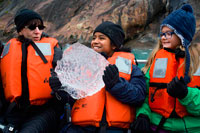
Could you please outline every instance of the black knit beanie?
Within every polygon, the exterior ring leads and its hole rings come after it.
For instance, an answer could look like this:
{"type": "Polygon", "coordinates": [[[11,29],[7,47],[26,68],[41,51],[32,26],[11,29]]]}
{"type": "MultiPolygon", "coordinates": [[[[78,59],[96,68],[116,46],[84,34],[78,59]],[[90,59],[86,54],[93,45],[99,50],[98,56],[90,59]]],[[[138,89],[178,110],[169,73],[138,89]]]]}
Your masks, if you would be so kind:
{"type": "Polygon", "coordinates": [[[16,13],[14,21],[16,26],[17,32],[20,32],[22,28],[24,28],[25,25],[30,21],[34,19],[39,19],[43,25],[43,21],[40,15],[37,13],[31,10],[27,9],[23,9],[21,10],[16,13]]]}
{"type": "Polygon", "coordinates": [[[113,23],[109,21],[105,21],[107,22],[104,22],[97,26],[93,33],[94,36],[95,32],[100,32],[106,35],[117,48],[119,48],[123,45],[125,36],[124,32],[121,26],[113,23]]]}

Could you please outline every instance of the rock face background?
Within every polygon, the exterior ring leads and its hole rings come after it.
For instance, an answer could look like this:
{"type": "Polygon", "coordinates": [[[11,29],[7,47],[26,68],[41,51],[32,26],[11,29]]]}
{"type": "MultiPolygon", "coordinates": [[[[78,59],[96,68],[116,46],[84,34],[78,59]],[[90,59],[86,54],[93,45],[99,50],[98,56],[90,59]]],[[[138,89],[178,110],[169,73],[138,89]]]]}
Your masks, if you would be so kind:
{"type": "Polygon", "coordinates": [[[17,11],[21,9],[26,8],[31,9],[39,13],[42,17],[45,23],[46,28],[45,31],[49,35],[58,39],[61,45],[65,45],[67,43],[72,43],[78,41],[87,45],[89,45],[92,38],[92,34],[96,26],[102,22],[108,20],[120,24],[123,28],[126,34],[126,44],[125,46],[133,48],[152,48],[156,44],[159,31],[160,24],[162,21],[169,13],[178,8],[184,3],[189,3],[193,6],[194,12],[196,19],[196,33],[195,41],[200,41],[200,5],[199,0],[0,0],[0,40],[3,42],[7,42],[11,38],[16,36],[17,34],[15,30],[14,20],[14,16],[17,11]]]}

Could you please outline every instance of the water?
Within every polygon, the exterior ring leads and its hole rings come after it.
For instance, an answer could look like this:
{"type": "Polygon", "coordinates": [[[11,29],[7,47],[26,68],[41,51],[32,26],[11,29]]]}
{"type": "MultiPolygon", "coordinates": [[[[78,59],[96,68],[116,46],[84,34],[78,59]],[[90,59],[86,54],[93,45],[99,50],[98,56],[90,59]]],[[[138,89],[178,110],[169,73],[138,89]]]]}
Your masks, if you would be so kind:
{"type": "Polygon", "coordinates": [[[148,57],[152,50],[153,49],[132,49],[132,51],[131,51],[135,56],[138,61],[138,65],[140,68],[144,67],[145,63],[144,64],[142,60],[147,60],[148,57]]]}

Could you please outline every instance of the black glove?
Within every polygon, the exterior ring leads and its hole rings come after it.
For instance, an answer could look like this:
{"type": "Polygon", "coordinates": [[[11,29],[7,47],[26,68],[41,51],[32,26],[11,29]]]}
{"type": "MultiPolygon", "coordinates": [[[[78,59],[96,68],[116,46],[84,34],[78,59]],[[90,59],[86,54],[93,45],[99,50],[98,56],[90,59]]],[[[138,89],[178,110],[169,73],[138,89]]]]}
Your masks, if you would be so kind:
{"type": "Polygon", "coordinates": [[[171,82],[167,84],[167,92],[170,96],[175,97],[181,99],[183,99],[188,93],[187,85],[186,85],[182,76],[179,81],[178,77],[174,77],[176,78],[173,78],[171,82]]]}
{"type": "Polygon", "coordinates": [[[63,104],[68,103],[72,106],[76,100],[71,97],[66,91],[64,91],[61,83],[58,77],[57,76],[57,75],[53,69],[51,69],[51,77],[49,79],[49,84],[52,90],[52,93],[51,94],[56,96],[57,99],[63,103],[63,104]]]}
{"type": "Polygon", "coordinates": [[[51,69],[51,77],[49,77],[49,84],[51,88],[54,93],[58,91],[59,91],[59,88],[60,90],[62,85],[58,77],[57,76],[57,75],[53,69],[51,69]]]}
{"type": "Polygon", "coordinates": [[[132,132],[141,133],[139,132],[144,133],[150,132],[150,120],[148,116],[143,114],[140,114],[135,121],[134,120],[132,127],[131,125],[132,132]]]}
{"type": "Polygon", "coordinates": [[[103,80],[107,89],[110,89],[118,82],[119,78],[119,73],[118,69],[115,64],[113,65],[109,64],[106,68],[106,70],[104,70],[103,80]]]}

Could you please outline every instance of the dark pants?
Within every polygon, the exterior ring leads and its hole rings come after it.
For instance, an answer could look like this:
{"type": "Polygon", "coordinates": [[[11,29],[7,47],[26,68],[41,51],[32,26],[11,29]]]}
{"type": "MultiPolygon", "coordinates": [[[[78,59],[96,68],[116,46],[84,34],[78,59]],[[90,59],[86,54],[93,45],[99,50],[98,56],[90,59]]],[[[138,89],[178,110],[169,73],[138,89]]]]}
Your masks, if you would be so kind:
{"type": "MultiPolygon", "coordinates": [[[[99,128],[92,126],[83,127],[76,125],[71,124],[73,123],[69,123],[67,124],[61,129],[60,133],[105,133],[105,132],[101,132],[100,128],[99,128]]],[[[108,127],[110,128],[106,128],[106,132],[107,133],[127,133],[128,131],[128,129],[117,128],[113,127],[108,127]]]]}
{"type": "Polygon", "coordinates": [[[57,104],[54,103],[54,102],[50,102],[46,104],[41,106],[32,106],[25,110],[14,109],[7,117],[7,121],[9,124],[13,124],[18,130],[21,133],[52,133],[50,132],[54,133],[58,132],[59,118],[60,114],[62,113],[62,109],[60,109],[64,106],[57,104]],[[54,106],[57,105],[59,106],[54,106]]]}

